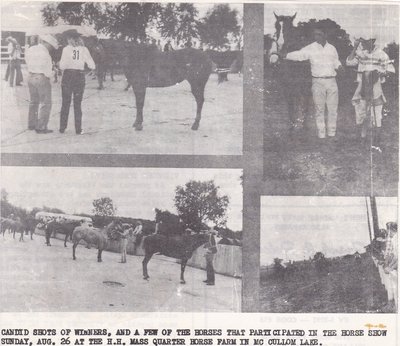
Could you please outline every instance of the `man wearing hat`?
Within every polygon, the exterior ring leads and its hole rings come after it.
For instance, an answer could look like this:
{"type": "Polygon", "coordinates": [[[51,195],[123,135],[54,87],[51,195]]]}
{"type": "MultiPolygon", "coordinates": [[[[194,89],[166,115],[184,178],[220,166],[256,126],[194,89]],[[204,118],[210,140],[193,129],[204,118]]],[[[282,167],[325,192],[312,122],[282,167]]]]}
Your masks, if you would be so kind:
{"type": "Polygon", "coordinates": [[[368,127],[375,127],[374,146],[380,151],[379,145],[380,130],[381,126],[383,105],[386,101],[385,97],[382,90],[382,85],[385,81],[384,75],[388,72],[395,72],[394,68],[385,52],[375,46],[375,39],[365,39],[361,38],[355,41],[353,49],[346,62],[347,66],[357,66],[357,79],[358,85],[352,99],[353,106],[355,107],[356,119],[356,123],[359,128],[361,138],[366,138],[368,127]]]}
{"type": "Polygon", "coordinates": [[[46,134],[54,131],[47,129],[52,104],[51,97],[51,86],[50,79],[52,75],[52,60],[50,54],[50,52],[58,48],[58,42],[52,35],[41,35],[39,44],[31,47],[26,51],[25,58],[29,74],[28,80],[28,84],[30,95],[28,126],[28,130],[34,130],[39,134],[46,134]]]}
{"type": "Polygon", "coordinates": [[[213,265],[213,261],[216,253],[218,252],[215,237],[218,233],[217,230],[216,232],[213,226],[208,232],[209,233],[209,237],[208,241],[204,246],[207,250],[205,255],[206,263],[206,267],[207,279],[203,281],[208,285],[211,286],[215,285],[215,274],[213,265]]]}

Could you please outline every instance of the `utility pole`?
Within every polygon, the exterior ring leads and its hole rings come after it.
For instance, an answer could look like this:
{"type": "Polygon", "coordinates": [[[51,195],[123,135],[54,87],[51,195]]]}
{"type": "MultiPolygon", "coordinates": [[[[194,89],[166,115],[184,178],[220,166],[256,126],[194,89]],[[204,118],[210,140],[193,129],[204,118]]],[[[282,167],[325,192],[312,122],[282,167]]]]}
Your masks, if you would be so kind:
{"type": "Polygon", "coordinates": [[[378,237],[379,235],[379,228],[378,215],[377,211],[376,198],[371,196],[370,198],[371,206],[371,210],[373,225],[374,234],[374,238],[378,237]]]}
{"type": "Polygon", "coordinates": [[[372,243],[372,239],[373,240],[371,227],[369,211],[368,204],[368,197],[365,197],[365,201],[367,213],[368,230],[369,230],[370,243],[372,243]]]}

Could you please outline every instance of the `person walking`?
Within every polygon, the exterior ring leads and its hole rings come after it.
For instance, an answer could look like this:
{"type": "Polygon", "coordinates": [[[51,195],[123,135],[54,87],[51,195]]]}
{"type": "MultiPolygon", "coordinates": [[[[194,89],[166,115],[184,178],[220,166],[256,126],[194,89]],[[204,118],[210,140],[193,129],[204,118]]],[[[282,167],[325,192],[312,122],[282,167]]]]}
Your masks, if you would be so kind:
{"type": "Polygon", "coordinates": [[[214,259],[215,255],[218,252],[215,237],[217,234],[213,227],[209,232],[209,238],[207,243],[205,243],[204,248],[207,248],[205,256],[206,262],[206,267],[207,279],[203,281],[207,285],[211,286],[215,285],[215,274],[213,264],[214,259]]]}
{"type": "Polygon", "coordinates": [[[26,51],[25,58],[29,74],[28,81],[28,85],[30,96],[28,123],[28,130],[35,130],[39,134],[46,134],[54,131],[47,129],[52,104],[51,95],[51,86],[50,79],[52,75],[52,61],[50,53],[58,48],[58,42],[52,35],[41,35],[39,44],[32,46],[26,51]]]}
{"type": "Polygon", "coordinates": [[[6,38],[8,44],[9,63],[7,67],[5,79],[6,81],[9,80],[10,87],[14,87],[14,79],[16,86],[22,86],[23,77],[21,69],[21,47],[17,40],[10,36],[6,38]]]}
{"type": "Polygon", "coordinates": [[[383,50],[375,47],[375,39],[365,39],[361,38],[355,41],[353,49],[346,61],[347,66],[357,66],[357,80],[358,84],[356,90],[352,99],[352,103],[355,109],[356,119],[356,124],[359,129],[359,134],[362,139],[366,138],[368,128],[374,128],[372,142],[374,148],[381,152],[380,133],[382,123],[383,105],[387,102],[381,86],[385,81],[385,75],[390,72],[395,73],[394,65],[393,67],[388,56],[383,50]]]}
{"type": "Polygon", "coordinates": [[[94,70],[95,68],[95,64],[90,54],[88,49],[84,46],[83,42],[78,33],[72,33],[67,37],[68,45],[63,50],[59,66],[63,73],[61,84],[62,94],[62,105],[60,115],[60,133],[64,133],[68,124],[68,119],[72,96],[73,98],[74,106],[75,130],[78,135],[82,134],[82,111],[81,106],[85,85],[85,63],[89,69],[94,70]]]}
{"type": "Polygon", "coordinates": [[[338,89],[336,81],[337,71],[344,69],[338,57],[337,49],[327,41],[327,31],[321,26],[314,29],[314,42],[299,50],[288,53],[285,59],[295,61],[309,61],[311,65],[312,81],[312,92],[315,109],[315,115],[318,138],[323,139],[327,137],[333,139],[336,135],[338,100],[338,89]],[[325,122],[325,108],[327,108],[328,113],[327,118],[325,122]]]}

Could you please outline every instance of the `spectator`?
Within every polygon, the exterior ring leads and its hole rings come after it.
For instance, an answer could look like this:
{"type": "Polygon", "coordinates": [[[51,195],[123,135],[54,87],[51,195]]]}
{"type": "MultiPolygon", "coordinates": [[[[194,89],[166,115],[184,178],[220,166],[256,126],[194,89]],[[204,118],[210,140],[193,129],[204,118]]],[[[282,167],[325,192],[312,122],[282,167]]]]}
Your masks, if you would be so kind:
{"type": "Polygon", "coordinates": [[[17,41],[17,40],[10,36],[5,39],[8,43],[9,64],[8,64],[5,78],[6,82],[9,78],[9,83],[10,87],[14,87],[14,78],[15,80],[15,85],[21,87],[23,79],[21,68],[21,47],[17,41]]]}

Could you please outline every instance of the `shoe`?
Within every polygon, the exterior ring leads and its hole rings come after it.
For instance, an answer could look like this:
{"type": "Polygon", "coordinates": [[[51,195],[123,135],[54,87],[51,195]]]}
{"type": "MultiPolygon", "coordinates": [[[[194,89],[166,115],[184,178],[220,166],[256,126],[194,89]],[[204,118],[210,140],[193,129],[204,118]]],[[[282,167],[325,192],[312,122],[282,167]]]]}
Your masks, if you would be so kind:
{"type": "Polygon", "coordinates": [[[209,286],[214,286],[215,284],[216,283],[207,282],[206,285],[209,286]]]}
{"type": "Polygon", "coordinates": [[[35,127],[28,127],[28,130],[32,130],[31,131],[35,130],[35,127]]]}
{"type": "Polygon", "coordinates": [[[203,280],[204,283],[209,283],[209,281],[207,280],[203,280]]]}
{"type": "Polygon", "coordinates": [[[54,132],[52,131],[54,130],[45,129],[43,130],[36,130],[35,129],[36,133],[41,134],[46,134],[54,132]]]}
{"type": "Polygon", "coordinates": [[[65,133],[65,129],[61,129],[58,131],[62,134],[64,134],[65,133]]]}
{"type": "Polygon", "coordinates": [[[80,132],[76,132],[77,135],[83,135],[84,133],[84,132],[82,129],[80,132]]]}
{"type": "Polygon", "coordinates": [[[16,84],[16,86],[23,86],[21,85],[23,84],[20,83],[16,84]]]}

